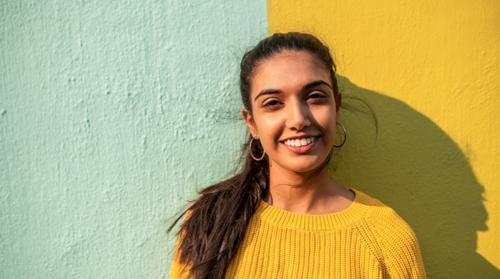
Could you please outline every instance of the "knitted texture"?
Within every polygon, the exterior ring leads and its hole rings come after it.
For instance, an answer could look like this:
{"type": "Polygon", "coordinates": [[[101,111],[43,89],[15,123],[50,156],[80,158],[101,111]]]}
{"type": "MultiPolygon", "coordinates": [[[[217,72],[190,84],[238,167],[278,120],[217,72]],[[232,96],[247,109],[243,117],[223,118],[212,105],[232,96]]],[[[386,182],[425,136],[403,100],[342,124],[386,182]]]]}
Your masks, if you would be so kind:
{"type": "MultiPolygon", "coordinates": [[[[227,270],[225,278],[264,278],[268,279],[279,278],[301,279],[314,278],[426,278],[425,271],[417,238],[413,230],[394,210],[378,200],[356,189],[350,188],[355,194],[355,200],[345,209],[339,212],[324,214],[300,214],[280,209],[262,201],[253,216],[248,227],[242,244],[227,270]]],[[[188,278],[185,273],[181,273],[181,267],[175,254],[169,278],[188,278]]]]}

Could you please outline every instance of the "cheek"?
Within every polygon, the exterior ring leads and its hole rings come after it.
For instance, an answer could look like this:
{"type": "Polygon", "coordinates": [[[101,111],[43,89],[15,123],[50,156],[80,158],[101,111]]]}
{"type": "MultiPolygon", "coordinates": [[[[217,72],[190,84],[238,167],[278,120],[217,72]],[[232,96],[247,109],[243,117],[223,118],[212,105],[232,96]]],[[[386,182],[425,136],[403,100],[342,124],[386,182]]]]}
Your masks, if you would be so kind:
{"type": "Polygon", "coordinates": [[[335,110],[324,108],[325,109],[318,110],[316,111],[315,116],[316,121],[320,127],[319,128],[321,129],[324,136],[323,139],[326,143],[330,143],[334,141],[335,140],[336,130],[336,117],[335,110]]]}
{"type": "Polygon", "coordinates": [[[325,107],[317,109],[314,113],[315,117],[315,118],[318,124],[322,126],[322,128],[326,130],[330,130],[335,128],[336,120],[336,115],[335,110],[325,107]]]}
{"type": "Polygon", "coordinates": [[[280,116],[276,114],[277,115],[269,115],[258,119],[257,126],[258,132],[263,141],[268,142],[272,144],[272,142],[277,142],[277,141],[281,135],[281,129],[283,121],[280,116]]]}

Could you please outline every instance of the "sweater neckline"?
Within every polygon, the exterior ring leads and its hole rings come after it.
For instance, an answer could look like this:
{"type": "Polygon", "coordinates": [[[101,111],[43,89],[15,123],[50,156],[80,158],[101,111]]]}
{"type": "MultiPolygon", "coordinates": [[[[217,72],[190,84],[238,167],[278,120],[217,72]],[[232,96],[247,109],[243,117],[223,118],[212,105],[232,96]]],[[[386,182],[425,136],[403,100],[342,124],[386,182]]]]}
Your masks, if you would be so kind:
{"type": "Polygon", "coordinates": [[[309,231],[314,230],[329,230],[350,225],[363,217],[366,212],[366,208],[362,203],[365,197],[363,192],[353,188],[347,188],[355,194],[354,199],[348,207],[338,212],[315,214],[306,214],[293,212],[276,207],[262,200],[261,200],[255,213],[257,217],[266,222],[279,227],[297,229],[309,231]]]}

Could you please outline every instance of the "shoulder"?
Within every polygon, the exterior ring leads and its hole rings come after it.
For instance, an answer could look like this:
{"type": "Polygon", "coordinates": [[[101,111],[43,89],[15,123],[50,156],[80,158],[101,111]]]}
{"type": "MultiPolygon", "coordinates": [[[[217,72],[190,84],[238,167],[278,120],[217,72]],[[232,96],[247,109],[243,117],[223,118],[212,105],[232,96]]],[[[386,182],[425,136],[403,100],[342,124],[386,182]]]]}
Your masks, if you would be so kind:
{"type": "Polygon", "coordinates": [[[379,259],[385,267],[387,273],[396,278],[425,278],[425,272],[419,244],[417,237],[414,231],[404,218],[403,218],[391,207],[379,200],[365,193],[360,192],[361,197],[360,202],[367,207],[367,211],[364,228],[372,246],[379,259]]]}
{"type": "Polygon", "coordinates": [[[378,199],[366,193],[356,189],[353,189],[359,197],[357,197],[357,201],[364,207],[367,212],[366,216],[366,220],[370,227],[378,233],[380,237],[384,238],[389,237],[401,237],[410,239],[415,238],[415,233],[408,223],[394,209],[378,199]]]}
{"type": "Polygon", "coordinates": [[[181,221],[181,228],[178,232],[176,237],[174,251],[171,263],[171,266],[169,274],[169,278],[188,278],[189,268],[190,270],[190,265],[181,261],[180,253],[181,249],[182,242],[186,234],[185,229],[181,229],[185,226],[184,225],[192,215],[192,210],[186,209],[179,218],[181,221]]]}

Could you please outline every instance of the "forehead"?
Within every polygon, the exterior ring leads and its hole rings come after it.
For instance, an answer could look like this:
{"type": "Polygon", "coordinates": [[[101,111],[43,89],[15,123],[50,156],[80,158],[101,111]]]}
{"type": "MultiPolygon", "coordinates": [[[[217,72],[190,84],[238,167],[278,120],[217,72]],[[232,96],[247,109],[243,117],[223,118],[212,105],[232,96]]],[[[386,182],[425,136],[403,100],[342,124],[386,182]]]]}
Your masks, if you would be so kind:
{"type": "Polygon", "coordinates": [[[251,82],[251,94],[256,94],[261,90],[269,88],[280,89],[284,91],[302,88],[302,86],[312,81],[319,80],[323,80],[331,84],[329,73],[323,64],[313,55],[306,51],[296,51],[284,50],[265,59],[259,63],[255,69],[251,82]]]}

